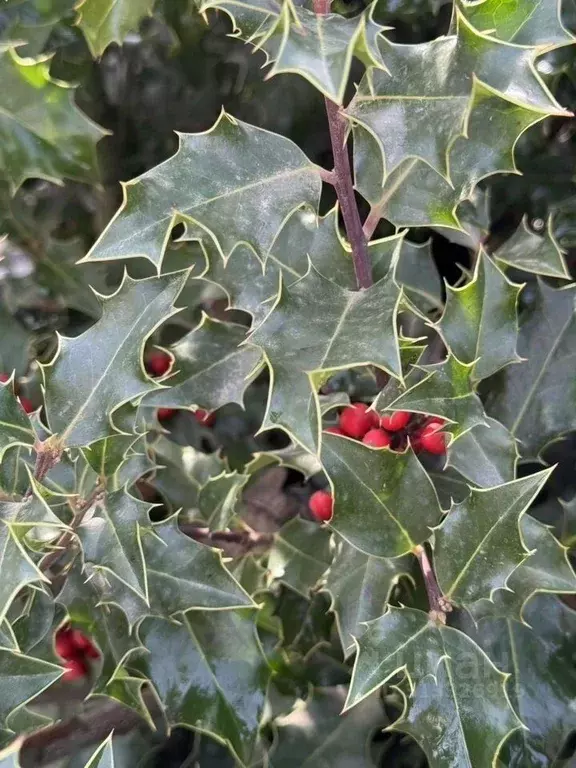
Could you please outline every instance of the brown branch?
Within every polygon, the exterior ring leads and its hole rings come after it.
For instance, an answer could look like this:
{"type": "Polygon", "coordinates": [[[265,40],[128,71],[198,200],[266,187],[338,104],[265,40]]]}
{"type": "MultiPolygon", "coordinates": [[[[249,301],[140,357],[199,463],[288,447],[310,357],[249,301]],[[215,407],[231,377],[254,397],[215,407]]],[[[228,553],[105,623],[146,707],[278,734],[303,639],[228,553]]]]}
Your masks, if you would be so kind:
{"type": "MultiPolygon", "coordinates": [[[[325,102],[334,161],[334,183],[348,238],[352,251],[352,256],[358,288],[366,288],[372,285],[372,269],[368,252],[367,241],[364,234],[353,187],[352,176],[347,146],[347,124],[340,112],[339,106],[326,97],[325,102]]],[[[330,9],[330,0],[314,0],[314,9],[317,15],[326,15],[330,9]]]]}
{"type": "Polygon", "coordinates": [[[418,544],[413,551],[417,558],[421,569],[428,597],[430,609],[429,614],[431,618],[444,624],[446,623],[446,614],[452,611],[452,606],[448,598],[443,595],[438,584],[436,577],[429,559],[424,547],[418,544]]]}
{"type": "MultiPolygon", "coordinates": [[[[42,442],[37,441],[34,446],[36,453],[36,459],[33,477],[35,481],[41,482],[52,468],[59,462],[62,454],[62,447],[57,439],[51,437],[42,442]]],[[[29,498],[33,492],[33,488],[30,486],[24,498],[29,498]]]]}
{"type": "Polygon", "coordinates": [[[183,524],[179,527],[184,533],[200,543],[221,549],[228,557],[239,557],[251,553],[262,553],[272,546],[274,538],[271,533],[260,533],[249,530],[219,531],[211,532],[208,527],[191,524],[183,524]]]}
{"type": "Polygon", "coordinates": [[[323,181],[332,185],[335,186],[336,182],[336,177],[334,171],[329,171],[319,166],[318,171],[323,181]]]}

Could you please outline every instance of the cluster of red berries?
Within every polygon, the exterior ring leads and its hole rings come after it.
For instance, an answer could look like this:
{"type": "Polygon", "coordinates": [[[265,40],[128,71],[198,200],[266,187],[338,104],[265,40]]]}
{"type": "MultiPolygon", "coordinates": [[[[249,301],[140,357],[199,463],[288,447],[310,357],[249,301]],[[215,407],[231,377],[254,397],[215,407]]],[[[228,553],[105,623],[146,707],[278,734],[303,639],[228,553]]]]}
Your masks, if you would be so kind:
{"type": "Polygon", "coordinates": [[[100,658],[100,654],[93,642],[81,631],[66,625],[57,631],[55,637],[55,648],[57,655],[66,661],[64,665],[65,671],[61,679],[68,682],[86,677],[89,673],[89,660],[95,660],[100,658]]]}
{"type": "MultiPolygon", "coordinates": [[[[167,374],[172,366],[172,357],[167,353],[160,350],[155,350],[148,355],[145,361],[145,367],[147,372],[153,377],[158,378],[167,374]]],[[[201,426],[211,427],[215,421],[215,414],[203,409],[197,409],[193,415],[201,426]]],[[[176,413],[176,409],[165,407],[157,408],[157,416],[160,421],[169,421],[176,413]]]]}
{"type": "MultiPolygon", "coordinates": [[[[19,401],[22,407],[27,414],[32,413],[35,409],[33,404],[30,399],[23,396],[19,396],[19,401]]],[[[0,383],[4,384],[9,381],[10,375],[4,373],[0,373],[0,383]]]]}
{"type": "MultiPolygon", "coordinates": [[[[359,440],[364,444],[374,448],[388,448],[394,451],[401,451],[405,449],[409,440],[415,452],[425,451],[435,455],[442,455],[446,452],[447,436],[442,430],[446,421],[437,417],[425,417],[405,411],[400,411],[380,416],[366,404],[359,402],[346,407],[340,413],[338,426],[326,428],[326,432],[359,440]]],[[[333,497],[328,491],[318,490],[310,497],[309,508],[314,518],[319,522],[325,522],[331,519],[333,512],[333,497]]]]}

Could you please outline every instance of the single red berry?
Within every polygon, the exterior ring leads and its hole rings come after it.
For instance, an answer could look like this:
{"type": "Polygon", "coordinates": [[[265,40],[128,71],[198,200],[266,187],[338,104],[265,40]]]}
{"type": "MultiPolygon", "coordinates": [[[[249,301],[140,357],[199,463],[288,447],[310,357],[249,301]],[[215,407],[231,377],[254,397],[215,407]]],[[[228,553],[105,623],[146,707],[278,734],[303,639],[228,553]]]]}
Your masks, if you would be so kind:
{"type": "Polygon", "coordinates": [[[21,405],[25,412],[28,414],[32,413],[35,409],[33,404],[31,400],[28,398],[21,396],[19,399],[21,405]]]}
{"type": "Polygon", "coordinates": [[[4,373],[0,373],[0,383],[5,383],[9,381],[10,377],[8,374],[4,373]]]}
{"type": "Polygon", "coordinates": [[[333,498],[330,492],[319,490],[312,494],[309,500],[309,507],[315,519],[319,522],[326,522],[332,517],[333,511],[333,498]]]}
{"type": "Polygon", "coordinates": [[[370,429],[365,435],[362,441],[366,445],[377,448],[389,447],[391,443],[391,438],[389,434],[382,429],[370,429]]]}
{"type": "Polygon", "coordinates": [[[171,419],[175,415],[176,411],[175,409],[165,407],[157,408],[157,418],[161,421],[165,421],[171,419]]]}
{"type": "Polygon", "coordinates": [[[446,453],[446,449],[447,437],[445,433],[439,431],[440,426],[436,424],[430,424],[425,426],[419,436],[419,440],[421,448],[426,451],[435,455],[442,455],[446,453]]]}
{"type": "Polygon", "coordinates": [[[376,413],[368,410],[369,406],[364,403],[355,403],[343,409],[339,417],[339,425],[342,431],[348,436],[356,439],[360,439],[371,429],[378,426],[378,417],[376,413]]]}
{"type": "Polygon", "coordinates": [[[331,426],[324,429],[325,432],[338,435],[341,436],[345,436],[345,434],[342,429],[336,426],[331,426]]]}
{"type": "Polygon", "coordinates": [[[163,351],[155,350],[150,355],[146,361],[145,366],[148,373],[156,377],[164,376],[170,369],[172,364],[172,360],[169,354],[163,351]]]}
{"type": "Polygon", "coordinates": [[[88,668],[85,662],[78,658],[73,658],[66,661],[65,666],[65,671],[62,677],[62,680],[69,682],[83,678],[88,675],[88,668]]]}
{"type": "Polygon", "coordinates": [[[79,630],[72,630],[71,639],[77,654],[85,656],[92,659],[99,659],[100,654],[89,637],[79,630]]]}
{"type": "Polygon", "coordinates": [[[214,413],[201,408],[194,411],[194,416],[200,425],[210,427],[215,423],[216,418],[214,413]]]}
{"type": "Polygon", "coordinates": [[[380,425],[383,429],[393,432],[402,430],[406,428],[412,416],[411,412],[403,411],[398,411],[391,414],[386,414],[380,418],[380,425]]]}
{"type": "Polygon", "coordinates": [[[440,417],[433,416],[429,418],[426,422],[425,427],[435,426],[439,429],[445,426],[446,420],[440,417]]]}
{"type": "Polygon", "coordinates": [[[72,638],[72,629],[65,627],[63,627],[56,632],[55,639],[55,648],[57,655],[64,659],[70,659],[74,657],[76,653],[75,645],[72,638]]]}

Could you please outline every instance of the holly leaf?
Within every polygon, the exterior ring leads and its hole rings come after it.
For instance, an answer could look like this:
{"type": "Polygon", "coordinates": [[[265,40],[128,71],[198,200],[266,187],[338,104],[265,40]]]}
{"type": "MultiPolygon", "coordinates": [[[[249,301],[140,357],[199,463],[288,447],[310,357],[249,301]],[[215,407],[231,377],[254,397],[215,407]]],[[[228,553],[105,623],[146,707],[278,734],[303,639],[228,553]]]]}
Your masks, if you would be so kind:
{"type": "Polygon", "coordinates": [[[514,480],[516,475],[516,466],[519,455],[516,441],[507,429],[501,424],[493,419],[488,418],[486,425],[480,424],[473,428],[448,447],[446,467],[451,467],[475,486],[482,488],[487,488],[503,484],[514,480]]]}
{"type": "Polygon", "coordinates": [[[482,489],[471,488],[471,493],[463,502],[454,505],[434,533],[434,560],[437,579],[444,596],[459,605],[473,603],[483,598],[491,599],[496,590],[506,588],[508,580],[531,553],[526,547],[520,529],[520,519],[549,477],[552,470],[547,469],[529,476],[494,488],[482,489]]]}
{"type": "Polygon", "coordinates": [[[139,23],[144,16],[151,15],[154,0],[106,0],[84,0],[76,7],[79,15],[76,23],[83,32],[93,57],[99,57],[111,42],[123,43],[129,33],[137,30],[139,23]]]}
{"type": "Polygon", "coordinates": [[[86,574],[100,594],[102,603],[115,603],[124,611],[131,626],[149,615],[169,618],[187,610],[205,608],[210,610],[253,606],[252,600],[223,566],[220,552],[197,543],[180,531],[177,525],[177,514],[164,521],[139,529],[139,539],[145,570],[147,589],[145,601],[134,589],[127,586],[125,581],[116,578],[114,571],[86,563],[86,574]]]}
{"type": "Polygon", "coordinates": [[[134,445],[138,439],[133,435],[111,434],[93,443],[82,450],[84,458],[100,479],[105,481],[115,475],[120,469],[127,459],[127,453],[134,445]]]}
{"type": "Polygon", "coordinates": [[[520,527],[523,540],[527,548],[533,552],[520,566],[513,571],[506,584],[507,590],[499,590],[492,596],[492,600],[482,600],[467,608],[475,620],[503,617],[523,621],[528,603],[534,595],[540,592],[571,594],[576,593],[576,576],[567,557],[567,550],[555,537],[548,526],[543,524],[529,515],[524,515],[521,520],[520,527]]]}
{"type": "Polygon", "coordinates": [[[198,498],[198,507],[202,518],[211,530],[221,530],[226,528],[236,513],[238,503],[243,489],[249,478],[248,474],[228,473],[224,472],[216,477],[211,477],[208,481],[200,490],[198,498]]]}
{"type": "Polygon", "coordinates": [[[451,75],[449,62],[455,55],[458,40],[454,37],[444,37],[430,42],[413,45],[398,45],[385,40],[380,41],[381,54],[389,71],[369,70],[361,81],[356,95],[346,110],[348,117],[368,130],[378,141],[383,153],[386,174],[390,173],[408,158],[420,158],[441,174],[448,175],[447,162],[449,146],[458,135],[464,132],[465,119],[470,99],[470,88],[463,77],[458,81],[451,75]],[[437,61],[443,61],[444,67],[437,66],[437,61]]]}
{"type": "Polygon", "coordinates": [[[210,734],[227,745],[241,765],[248,765],[253,754],[264,707],[266,688],[271,674],[257,636],[254,611],[196,611],[184,613],[179,624],[155,618],[145,620],[139,629],[139,639],[147,652],[143,659],[147,676],[154,687],[163,706],[169,725],[181,725],[199,729],[210,734]]]}
{"type": "Polygon", "coordinates": [[[506,737],[522,726],[510,705],[506,690],[506,675],[498,671],[481,649],[465,634],[455,629],[432,622],[424,612],[415,609],[390,607],[383,616],[369,623],[366,632],[358,639],[358,651],[346,707],[350,709],[399,672],[404,672],[410,685],[410,698],[404,697],[405,708],[400,718],[390,728],[410,735],[418,742],[426,754],[431,768],[444,768],[448,766],[473,766],[477,768],[492,768],[506,737]],[[472,663],[474,671],[477,686],[470,686],[469,672],[472,663]],[[477,707],[480,698],[483,706],[477,707]]]}
{"type": "Polygon", "coordinates": [[[550,277],[566,279],[570,277],[562,251],[554,236],[552,216],[550,217],[545,230],[543,234],[537,234],[528,227],[528,219],[524,218],[521,224],[512,236],[493,255],[496,260],[522,270],[550,277]]]}
{"type": "Polygon", "coordinates": [[[262,324],[249,337],[249,341],[263,350],[271,372],[270,395],[262,428],[281,427],[310,452],[316,452],[321,440],[320,423],[318,416],[317,390],[328,377],[329,372],[350,367],[372,364],[397,377],[402,378],[395,321],[401,292],[391,276],[382,279],[364,291],[349,291],[336,285],[311,268],[307,275],[289,288],[283,286],[273,309],[262,324]],[[298,334],[280,335],[282,328],[301,328],[298,334]]]}
{"type": "Polygon", "coordinates": [[[480,32],[517,45],[548,49],[574,42],[575,38],[563,26],[560,16],[561,2],[547,2],[547,0],[534,0],[529,6],[508,2],[503,3],[498,0],[482,0],[478,3],[467,0],[459,0],[459,7],[473,26],[480,32]]]}
{"type": "Polygon", "coordinates": [[[536,458],[546,445],[576,428],[576,414],[571,404],[571,390],[562,383],[572,378],[572,360],[576,346],[576,326],[574,306],[574,287],[555,290],[539,280],[529,291],[525,299],[526,305],[520,315],[518,353],[527,360],[520,365],[504,368],[492,382],[485,399],[487,413],[507,427],[519,442],[523,459],[536,458]]]}
{"type": "Polygon", "coordinates": [[[35,441],[35,434],[28,416],[13,393],[12,382],[10,381],[4,384],[0,384],[0,462],[7,450],[18,446],[31,447],[35,441]]]}
{"type": "Polygon", "coordinates": [[[269,584],[276,580],[280,580],[305,597],[309,597],[309,592],[326,572],[332,559],[331,535],[329,530],[315,523],[296,517],[284,525],[276,536],[274,544],[269,554],[267,566],[269,584]]]}
{"type": "Polygon", "coordinates": [[[321,180],[316,168],[295,144],[283,137],[239,121],[223,113],[209,132],[196,134],[180,134],[180,149],[171,158],[125,185],[125,201],[86,257],[84,261],[102,261],[140,256],[148,259],[159,269],[170,232],[179,221],[187,221],[204,229],[214,240],[223,256],[227,256],[239,242],[250,245],[260,257],[264,258],[283,222],[291,211],[304,203],[316,209],[321,191],[321,180]]]}
{"type": "Polygon", "coordinates": [[[112,745],[112,731],[107,738],[97,747],[85,765],[85,768],[115,768],[114,755],[112,745]]]}
{"type": "Polygon", "coordinates": [[[111,430],[109,414],[122,404],[148,391],[159,388],[144,373],[141,360],[144,342],[148,335],[164,320],[174,314],[173,304],[183,285],[186,275],[179,273],[136,281],[126,276],[118,292],[104,300],[101,319],[87,331],[75,338],[61,338],[58,355],[54,361],[43,368],[45,383],[45,404],[49,426],[64,446],[86,446],[108,435],[111,430]]]}
{"type": "Polygon", "coordinates": [[[342,709],[346,696],[346,685],[338,686],[313,688],[306,701],[298,700],[290,713],[276,719],[274,724],[276,737],[270,759],[270,768],[291,768],[296,764],[301,768],[313,768],[320,765],[330,765],[334,768],[369,768],[373,765],[369,745],[374,736],[384,729],[388,721],[378,695],[372,695],[352,710],[342,714],[342,709]]]}
{"type": "Polygon", "coordinates": [[[463,615],[464,628],[486,652],[502,672],[511,675],[509,687],[511,702],[526,727],[513,735],[504,745],[501,757],[503,764],[534,768],[555,763],[564,744],[573,730],[573,717],[570,704],[576,695],[576,676],[571,660],[573,656],[573,640],[576,629],[576,614],[560,601],[549,595],[539,595],[527,606],[525,617],[530,627],[509,619],[485,620],[475,626],[463,615]]]}
{"type": "Polygon", "coordinates": [[[451,353],[444,362],[414,367],[428,374],[387,406],[391,410],[402,410],[438,416],[450,422],[448,427],[455,441],[479,424],[487,424],[482,404],[474,389],[472,378],[473,365],[462,363],[451,353]]]}
{"type": "Polygon", "coordinates": [[[48,62],[44,60],[21,59],[11,45],[1,43],[0,48],[0,79],[4,85],[0,102],[0,178],[8,183],[12,195],[28,178],[42,178],[57,182],[65,178],[88,182],[94,181],[97,166],[95,145],[105,132],[90,120],[75,106],[72,87],[50,79],[48,62]]]}
{"type": "Polygon", "coordinates": [[[396,274],[396,281],[403,286],[405,295],[420,312],[428,313],[433,310],[439,310],[443,309],[442,288],[442,282],[432,256],[431,240],[421,244],[411,242],[403,238],[396,274]]]}
{"type": "Polygon", "coordinates": [[[0,501],[0,575],[0,624],[4,618],[13,600],[22,587],[29,583],[48,582],[47,577],[38,569],[27,550],[26,536],[35,528],[48,532],[53,529],[55,537],[63,525],[38,494],[38,488],[29,476],[29,483],[32,483],[32,494],[26,500],[18,502],[0,501]]]}
{"type": "Polygon", "coordinates": [[[330,593],[332,600],[331,609],[335,615],[338,630],[345,656],[349,657],[355,650],[353,638],[361,635],[364,629],[363,624],[381,615],[394,588],[403,577],[411,578],[412,564],[410,558],[381,558],[366,554],[351,546],[345,540],[340,540],[332,563],[325,579],[324,588],[330,593]]]}
{"type": "Polygon", "coordinates": [[[149,511],[152,505],[140,501],[122,490],[106,494],[102,502],[96,505],[94,513],[90,518],[85,518],[76,531],[83,549],[84,559],[96,568],[110,574],[136,593],[139,598],[148,603],[148,591],[147,574],[141,544],[141,529],[150,526],[149,511]]]}
{"type": "Polygon", "coordinates": [[[0,648],[0,667],[2,671],[0,678],[0,731],[4,741],[11,732],[8,722],[10,715],[40,694],[61,676],[62,668],[54,664],[4,648],[0,648]]]}
{"type": "Polygon", "coordinates": [[[30,349],[31,335],[8,310],[4,303],[0,300],[0,325],[4,331],[0,340],[0,368],[2,372],[9,374],[14,370],[17,376],[25,375],[30,362],[30,349]]]}
{"type": "Polygon", "coordinates": [[[473,278],[462,287],[447,286],[446,306],[439,323],[435,326],[452,354],[461,362],[471,365],[470,376],[473,381],[481,381],[509,364],[521,362],[516,350],[518,330],[517,309],[518,299],[522,286],[511,283],[484,252],[480,251],[477,258],[473,278]],[[497,334],[498,344],[494,343],[497,334]]]}
{"type": "Polygon", "coordinates": [[[438,522],[441,512],[438,500],[431,481],[411,449],[399,454],[386,450],[373,449],[354,441],[327,433],[323,439],[322,462],[334,489],[334,514],[330,526],[355,548],[375,557],[397,557],[411,551],[416,546],[429,538],[432,527],[438,522]]]}
{"type": "Polygon", "coordinates": [[[182,338],[170,351],[176,360],[172,369],[176,372],[166,381],[167,387],[147,395],[142,402],[147,406],[185,408],[200,406],[210,411],[232,402],[243,403],[244,391],[250,382],[250,377],[260,364],[261,352],[250,345],[242,345],[246,338],[246,329],[242,326],[220,322],[204,314],[200,325],[182,338]]]}

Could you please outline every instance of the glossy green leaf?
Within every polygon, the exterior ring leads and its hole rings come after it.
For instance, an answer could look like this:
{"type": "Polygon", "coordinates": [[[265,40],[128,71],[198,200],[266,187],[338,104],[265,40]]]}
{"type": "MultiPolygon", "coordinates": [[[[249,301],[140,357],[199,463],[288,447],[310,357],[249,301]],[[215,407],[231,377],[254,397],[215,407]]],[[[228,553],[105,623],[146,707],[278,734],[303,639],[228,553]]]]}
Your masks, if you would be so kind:
{"type": "Polygon", "coordinates": [[[173,374],[166,382],[167,388],[158,390],[146,396],[142,404],[163,407],[181,407],[200,406],[211,411],[231,402],[242,404],[244,391],[249,384],[250,376],[257,368],[261,358],[261,351],[250,345],[242,345],[246,337],[246,330],[242,326],[219,322],[204,315],[199,326],[182,338],[170,351],[174,356],[173,374]]]}
{"type": "Polygon", "coordinates": [[[66,446],[85,446],[108,435],[111,431],[109,413],[123,403],[158,387],[144,373],[141,362],[142,350],[146,338],[161,322],[174,313],[173,305],[186,277],[180,273],[138,281],[126,277],[119,291],[104,301],[102,318],[86,332],[74,338],[61,339],[57,359],[44,369],[47,417],[51,429],[66,446]]]}
{"type": "Polygon", "coordinates": [[[575,38],[564,28],[560,18],[561,4],[560,0],[534,0],[529,4],[518,3],[513,0],[481,0],[475,3],[468,0],[459,0],[459,6],[470,22],[479,31],[518,45],[548,49],[556,46],[574,42],[575,38]]]}
{"type": "Polygon", "coordinates": [[[447,286],[446,306],[443,315],[436,327],[452,354],[461,362],[472,365],[471,378],[476,381],[486,378],[505,366],[520,362],[516,349],[518,329],[517,304],[521,287],[510,282],[482,250],[477,258],[473,279],[461,287],[447,286]]]}
{"type": "Polygon", "coordinates": [[[332,558],[331,535],[328,529],[315,523],[297,517],[284,525],[276,536],[274,545],[269,554],[267,566],[269,581],[280,580],[307,598],[310,591],[325,573],[330,565],[332,558]]]}
{"type": "Polygon", "coordinates": [[[474,389],[472,378],[473,365],[466,365],[451,354],[444,362],[420,367],[427,375],[390,404],[391,410],[402,410],[439,416],[450,422],[447,428],[452,434],[455,440],[480,424],[487,424],[482,404],[474,389]]]}
{"type": "Polygon", "coordinates": [[[35,441],[35,435],[29,418],[13,393],[12,382],[0,385],[0,461],[2,460],[6,451],[11,448],[18,446],[32,446],[35,441]]]}
{"type": "Polygon", "coordinates": [[[576,576],[567,557],[567,550],[558,541],[549,528],[529,515],[523,515],[520,525],[522,537],[526,547],[533,552],[520,566],[513,571],[507,582],[507,590],[498,590],[492,597],[492,601],[482,600],[468,608],[475,620],[503,617],[524,621],[528,603],[537,592],[547,592],[569,594],[576,594],[576,576]]]}
{"type": "Polygon", "coordinates": [[[433,526],[438,522],[441,512],[436,494],[428,476],[411,449],[399,454],[387,450],[373,449],[355,441],[326,433],[323,440],[322,462],[334,489],[334,514],[331,525],[347,542],[364,553],[378,557],[397,557],[411,551],[417,545],[429,538],[433,526]]]}
{"type": "Polygon", "coordinates": [[[405,700],[405,710],[400,718],[391,728],[410,734],[425,751],[431,768],[492,768],[503,743],[510,733],[522,726],[513,711],[506,692],[506,676],[497,670],[491,661],[467,635],[455,629],[432,622],[424,612],[408,608],[390,608],[385,615],[369,623],[366,631],[358,641],[358,652],[346,707],[352,707],[399,672],[404,671],[410,682],[410,698],[405,700]],[[471,672],[475,684],[471,685],[471,672]]]}
{"type": "Polygon", "coordinates": [[[423,244],[414,243],[404,239],[402,243],[396,274],[396,281],[403,286],[405,295],[422,313],[442,309],[443,305],[442,292],[442,282],[432,256],[431,240],[423,244]]]}
{"type": "Polygon", "coordinates": [[[145,16],[151,14],[154,0],[102,0],[83,0],[76,6],[79,16],[77,23],[84,33],[92,55],[96,57],[101,55],[109,44],[113,42],[122,43],[129,33],[137,31],[140,20],[145,16]]]}
{"type": "Polygon", "coordinates": [[[526,609],[525,617],[530,626],[525,626],[515,621],[502,619],[481,621],[475,630],[469,621],[464,627],[490,656],[501,671],[512,676],[508,685],[511,702],[526,728],[515,733],[504,745],[501,756],[504,765],[533,768],[556,764],[561,765],[563,761],[557,761],[561,749],[573,729],[574,721],[572,707],[576,694],[576,676],[573,663],[574,638],[576,630],[576,613],[551,595],[542,595],[535,598],[526,609]]]}
{"type": "Polygon", "coordinates": [[[248,475],[233,473],[224,473],[218,476],[210,478],[200,490],[198,497],[198,507],[202,518],[211,530],[221,530],[227,527],[231,520],[236,515],[241,492],[248,479],[248,475]]]}
{"type": "Polygon", "coordinates": [[[8,310],[4,303],[0,301],[0,324],[3,330],[2,338],[0,340],[0,364],[1,372],[8,374],[15,370],[17,376],[23,375],[29,366],[30,358],[30,349],[31,335],[8,310]]]}
{"type": "Polygon", "coordinates": [[[524,562],[530,553],[523,538],[520,527],[520,519],[552,472],[548,469],[498,487],[483,489],[473,489],[469,497],[461,503],[454,505],[434,534],[434,559],[436,575],[443,594],[457,604],[469,604],[484,598],[491,599],[495,590],[505,588],[510,577],[524,562]]]}
{"type": "Polygon", "coordinates": [[[93,515],[84,519],[77,531],[86,561],[106,574],[111,573],[114,578],[119,580],[136,593],[139,598],[148,603],[148,589],[147,576],[141,542],[141,529],[150,526],[149,512],[151,505],[140,501],[121,490],[106,495],[102,502],[97,504],[93,515]]]}
{"type": "Polygon", "coordinates": [[[83,455],[90,466],[97,474],[99,478],[107,479],[115,475],[119,470],[126,460],[128,451],[135,444],[135,439],[134,435],[128,435],[112,434],[93,443],[82,451],[83,455]]]}
{"type": "Polygon", "coordinates": [[[15,710],[25,704],[39,694],[59,678],[62,673],[62,668],[51,663],[44,661],[13,651],[0,647],[0,728],[4,731],[9,730],[8,718],[15,710]]]}
{"type": "Polygon", "coordinates": [[[371,768],[374,764],[370,755],[370,740],[389,724],[378,695],[372,695],[352,710],[342,714],[347,691],[344,685],[337,686],[313,688],[306,701],[298,700],[290,713],[275,720],[276,739],[270,759],[270,768],[292,768],[296,764],[301,768],[315,768],[329,765],[335,768],[371,768]]]}
{"type": "Polygon", "coordinates": [[[315,209],[319,198],[321,183],[317,170],[297,146],[286,138],[249,125],[223,114],[208,133],[180,134],[180,148],[174,156],[124,186],[125,202],[86,257],[87,262],[143,256],[160,268],[170,231],[178,221],[188,221],[203,228],[214,239],[223,255],[227,256],[240,241],[252,246],[261,257],[267,252],[287,215],[298,206],[306,203],[315,209]]]}
{"type": "Polygon", "coordinates": [[[402,577],[411,578],[412,564],[410,558],[380,558],[365,554],[341,539],[332,563],[325,579],[325,588],[332,597],[331,609],[335,614],[338,630],[345,655],[350,656],[355,649],[353,638],[361,635],[364,630],[363,623],[376,618],[382,614],[393,589],[402,577]]]}
{"type": "Polygon", "coordinates": [[[96,143],[103,134],[102,129],[86,117],[75,105],[71,88],[50,78],[47,60],[20,59],[15,50],[5,44],[0,44],[0,79],[3,85],[0,101],[0,178],[6,181],[13,193],[28,178],[44,178],[58,182],[65,177],[82,181],[93,181],[96,174],[96,143]]]}
{"type": "Polygon", "coordinates": [[[520,328],[518,352],[527,362],[506,368],[493,380],[485,401],[487,412],[507,427],[518,442],[523,458],[536,458],[547,444],[576,428],[576,412],[572,406],[571,382],[573,377],[573,358],[576,342],[576,325],[574,307],[574,291],[572,287],[556,291],[540,281],[526,289],[525,306],[520,316],[520,328]]]}
{"type": "Polygon", "coordinates": [[[147,673],[164,707],[168,724],[183,725],[204,731],[227,744],[242,766],[247,765],[252,756],[265,701],[266,688],[271,673],[261,649],[256,631],[254,613],[250,611],[197,611],[186,613],[178,624],[158,619],[146,619],[139,630],[139,637],[147,652],[143,659],[147,673]]]}
{"type": "Polygon", "coordinates": [[[178,529],[176,515],[167,520],[147,527],[139,528],[139,540],[144,564],[147,589],[145,601],[123,581],[116,578],[113,571],[102,568],[94,568],[90,563],[86,562],[86,574],[100,594],[102,602],[118,604],[132,625],[149,615],[169,618],[190,609],[215,609],[249,607],[253,605],[251,599],[223,566],[219,552],[196,542],[178,529]]]}
{"type": "Polygon", "coordinates": [[[447,466],[453,468],[474,485],[483,488],[487,488],[503,484],[514,480],[516,475],[516,465],[519,455],[516,442],[508,430],[501,424],[493,419],[488,418],[486,424],[479,424],[450,445],[447,454],[447,466]]]}
{"type": "Polygon", "coordinates": [[[85,765],[85,768],[115,768],[114,756],[112,746],[112,732],[95,750],[85,765]]]}
{"type": "Polygon", "coordinates": [[[30,497],[20,502],[2,501],[0,507],[0,621],[4,618],[11,603],[21,588],[27,584],[48,581],[47,577],[38,569],[26,547],[26,535],[35,528],[48,532],[53,530],[53,537],[57,537],[62,524],[36,492],[36,485],[30,497]]]}
{"type": "Polygon", "coordinates": [[[563,253],[554,236],[551,217],[544,233],[539,235],[530,229],[525,218],[514,234],[493,254],[496,260],[525,271],[556,278],[568,278],[569,274],[564,258],[563,253]]]}
{"type": "Polygon", "coordinates": [[[320,441],[320,429],[316,391],[330,371],[371,363],[397,377],[401,377],[397,332],[395,324],[400,292],[390,275],[364,291],[350,291],[339,287],[311,269],[307,275],[289,288],[283,286],[274,308],[263,323],[249,337],[250,343],[262,347],[271,371],[271,390],[263,427],[280,426],[311,452],[316,452],[320,441]],[[290,334],[283,333],[282,329],[293,329],[290,334]]]}

